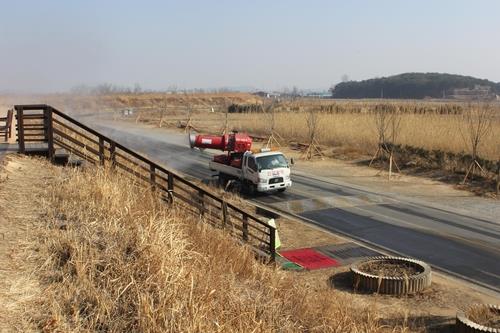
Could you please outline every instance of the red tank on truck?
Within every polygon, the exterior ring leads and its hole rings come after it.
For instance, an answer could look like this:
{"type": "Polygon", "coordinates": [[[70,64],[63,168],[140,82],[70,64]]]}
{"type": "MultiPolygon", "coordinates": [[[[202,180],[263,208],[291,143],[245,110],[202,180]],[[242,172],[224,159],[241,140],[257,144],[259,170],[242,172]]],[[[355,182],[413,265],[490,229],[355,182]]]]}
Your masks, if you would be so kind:
{"type": "Polygon", "coordinates": [[[209,168],[213,171],[217,171],[220,184],[226,188],[230,186],[235,187],[246,193],[253,194],[256,192],[273,192],[277,191],[282,192],[292,185],[290,164],[283,153],[270,149],[265,148],[259,149],[252,149],[252,138],[245,133],[234,133],[217,136],[215,135],[189,134],[190,148],[209,149],[213,149],[225,152],[224,154],[214,155],[213,159],[209,162],[209,168]]]}

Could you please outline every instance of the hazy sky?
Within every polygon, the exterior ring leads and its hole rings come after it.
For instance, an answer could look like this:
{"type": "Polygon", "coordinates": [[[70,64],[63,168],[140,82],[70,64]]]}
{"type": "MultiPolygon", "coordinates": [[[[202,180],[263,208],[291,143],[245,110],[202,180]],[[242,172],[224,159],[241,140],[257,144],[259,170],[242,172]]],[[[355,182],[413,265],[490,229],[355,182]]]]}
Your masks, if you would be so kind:
{"type": "Polygon", "coordinates": [[[326,88],[339,81],[344,73],[354,80],[396,74],[409,71],[458,73],[500,81],[500,1],[420,0],[377,1],[373,0],[313,1],[139,1],[71,0],[49,1],[0,0],[0,91],[63,91],[79,84],[93,85],[105,82],[131,86],[138,82],[143,88],[163,89],[176,84],[180,88],[208,88],[246,86],[269,89],[297,86],[301,88],[326,88]]]}

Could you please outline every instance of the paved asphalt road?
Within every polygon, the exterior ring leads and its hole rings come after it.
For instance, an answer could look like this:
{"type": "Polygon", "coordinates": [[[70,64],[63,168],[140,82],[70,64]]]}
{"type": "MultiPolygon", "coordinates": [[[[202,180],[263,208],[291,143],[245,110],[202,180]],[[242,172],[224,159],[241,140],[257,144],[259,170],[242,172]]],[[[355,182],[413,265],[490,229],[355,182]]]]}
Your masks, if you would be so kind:
{"type": "MultiPolygon", "coordinates": [[[[463,215],[448,209],[439,209],[412,200],[399,198],[374,192],[369,189],[349,185],[333,178],[323,179],[294,170],[292,177],[294,184],[287,192],[271,195],[259,195],[254,201],[305,219],[328,230],[342,234],[391,252],[424,260],[439,269],[483,286],[500,293],[500,218],[488,219],[463,215]]],[[[81,120],[121,143],[144,154],[153,160],[180,171],[190,176],[209,180],[215,174],[208,169],[209,152],[189,149],[186,136],[117,122],[97,122],[84,118],[81,120]]]]}

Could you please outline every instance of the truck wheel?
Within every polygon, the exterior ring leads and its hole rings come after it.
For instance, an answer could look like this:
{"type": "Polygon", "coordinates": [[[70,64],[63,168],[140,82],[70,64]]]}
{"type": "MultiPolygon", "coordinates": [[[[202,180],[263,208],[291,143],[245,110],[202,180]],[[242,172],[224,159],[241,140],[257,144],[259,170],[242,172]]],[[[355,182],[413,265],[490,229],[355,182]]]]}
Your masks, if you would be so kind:
{"type": "Polygon", "coordinates": [[[225,188],[228,181],[228,178],[224,175],[223,174],[219,174],[218,181],[220,187],[225,188]]]}
{"type": "Polygon", "coordinates": [[[247,182],[245,182],[244,187],[244,192],[250,196],[254,196],[256,192],[257,192],[256,187],[253,183],[247,182]]]}
{"type": "Polygon", "coordinates": [[[248,193],[252,196],[255,196],[257,193],[258,192],[256,186],[254,184],[250,184],[249,188],[249,192],[251,193],[248,193]]]}
{"type": "Polygon", "coordinates": [[[286,191],[286,188],[287,187],[278,189],[278,192],[282,193],[286,191]]]}
{"type": "Polygon", "coordinates": [[[235,180],[233,183],[231,188],[231,192],[236,193],[241,193],[243,189],[242,183],[239,181],[235,180]]]}

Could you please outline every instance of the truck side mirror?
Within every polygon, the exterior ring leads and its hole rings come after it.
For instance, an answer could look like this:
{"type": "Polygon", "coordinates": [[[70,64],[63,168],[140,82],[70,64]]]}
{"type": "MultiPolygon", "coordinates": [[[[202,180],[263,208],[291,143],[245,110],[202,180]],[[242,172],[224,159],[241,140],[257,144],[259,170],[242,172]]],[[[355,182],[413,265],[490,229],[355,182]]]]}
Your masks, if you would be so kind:
{"type": "Polygon", "coordinates": [[[294,159],[292,157],[290,160],[290,163],[293,167],[294,163],[294,159]]]}

